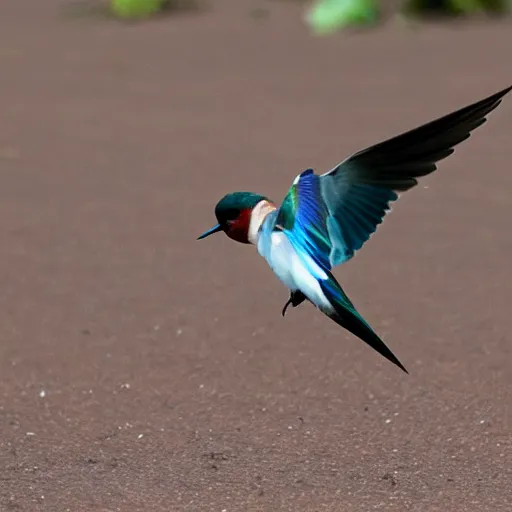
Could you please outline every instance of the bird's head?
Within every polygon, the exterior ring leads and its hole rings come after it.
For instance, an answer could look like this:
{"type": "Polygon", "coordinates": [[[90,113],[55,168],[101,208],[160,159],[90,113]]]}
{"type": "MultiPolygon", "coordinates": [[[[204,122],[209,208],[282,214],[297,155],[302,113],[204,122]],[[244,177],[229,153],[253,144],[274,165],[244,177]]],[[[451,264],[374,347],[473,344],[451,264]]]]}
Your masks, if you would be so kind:
{"type": "Polygon", "coordinates": [[[198,241],[216,232],[224,231],[226,235],[232,239],[241,243],[249,243],[249,228],[253,209],[262,201],[268,201],[267,198],[261,195],[249,192],[236,192],[225,195],[218,203],[215,208],[215,215],[219,223],[198,237],[198,241]]]}

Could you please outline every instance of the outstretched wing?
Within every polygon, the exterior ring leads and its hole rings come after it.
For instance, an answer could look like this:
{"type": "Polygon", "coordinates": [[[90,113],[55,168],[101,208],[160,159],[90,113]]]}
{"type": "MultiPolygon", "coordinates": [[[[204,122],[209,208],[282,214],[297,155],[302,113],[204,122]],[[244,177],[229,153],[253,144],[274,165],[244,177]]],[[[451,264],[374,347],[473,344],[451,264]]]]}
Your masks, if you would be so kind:
{"type": "Polygon", "coordinates": [[[322,176],[315,175],[312,170],[307,170],[296,178],[280,209],[276,224],[289,232],[291,238],[300,243],[317,262],[330,268],[348,261],[364,244],[376,230],[390,208],[390,203],[398,199],[398,193],[417,186],[417,178],[427,175],[436,170],[436,163],[453,153],[455,146],[468,138],[473,130],[485,123],[487,115],[499,105],[502,99],[512,88],[509,87],[487,98],[419,127],[354,154],[322,176]]]}

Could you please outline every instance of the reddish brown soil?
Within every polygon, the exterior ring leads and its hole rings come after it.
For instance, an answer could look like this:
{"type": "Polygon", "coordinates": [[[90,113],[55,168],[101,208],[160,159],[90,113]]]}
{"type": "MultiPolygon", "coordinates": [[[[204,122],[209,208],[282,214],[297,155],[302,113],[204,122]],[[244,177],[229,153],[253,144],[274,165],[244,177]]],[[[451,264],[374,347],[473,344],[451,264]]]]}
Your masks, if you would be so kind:
{"type": "Polygon", "coordinates": [[[353,151],[497,91],[511,82],[511,23],[442,24],[408,30],[391,22],[376,30],[316,40],[303,27],[300,7],[294,2],[267,2],[271,15],[257,18],[251,12],[259,0],[218,0],[207,10],[136,25],[67,16],[55,0],[3,0],[0,10],[0,511],[266,511],[337,511],[496,512],[512,510],[512,340],[511,335],[512,97],[431,177],[401,199],[388,220],[354,260],[336,273],[357,306],[410,370],[408,377],[306,304],[280,317],[287,293],[252,247],[237,245],[221,235],[197,243],[195,237],[214,222],[213,205],[227,191],[248,189],[281,199],[295,176],[309,165],[321,172],[353,151]]]}

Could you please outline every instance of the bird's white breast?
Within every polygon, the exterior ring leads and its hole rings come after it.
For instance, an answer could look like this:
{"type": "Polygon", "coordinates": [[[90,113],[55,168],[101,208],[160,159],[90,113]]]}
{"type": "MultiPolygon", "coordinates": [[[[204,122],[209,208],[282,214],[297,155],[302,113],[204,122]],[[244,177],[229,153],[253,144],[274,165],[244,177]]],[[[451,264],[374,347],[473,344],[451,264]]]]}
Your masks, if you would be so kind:
{"type": "Polygon", "coordinates": [[[258,251],[265,259],[278,278],[284,283],[287,288],[293,291],[300,290],[307,296],[309,300],[323,310],[331,310],[332,308],[321,289],[318,279],[327,279],[325,272],[306,254],[300,255],[298,254],[287,237],[283,232],[274,232],[268,233],[262,232],[258,240],[258,251]]]}

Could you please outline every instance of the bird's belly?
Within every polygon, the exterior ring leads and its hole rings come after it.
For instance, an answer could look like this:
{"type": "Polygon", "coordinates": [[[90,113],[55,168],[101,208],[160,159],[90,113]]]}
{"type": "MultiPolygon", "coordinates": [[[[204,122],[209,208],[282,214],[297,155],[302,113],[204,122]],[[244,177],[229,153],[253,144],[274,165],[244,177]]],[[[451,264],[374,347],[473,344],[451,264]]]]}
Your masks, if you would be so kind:
{"type": "Polygon", "coordinates": [[[280,233],[273,233],[271,236],[271,241],[266,259],[270,267],[281,281],[291,290],[295,290],[299,289],[298,285],[296,282],[294,269],[297,267],[297,262],[298,256],[284,234],[280,233]]]}
{"type": "Polygon", "coordinates": [[[317,267],[316,269],[308,268],[307,261],[299,256],[284,233],[274,232],[271,236],[271,241],[265,255],[263,254],[269,265],[276,275],[291,291],[301,290],[309,300],[322,309],[330,309],[331,307],[324,294],[319,284],[318,279],[327,278],[326,274],[311,260],[311,264],[317,267]],[[314,271],[318,274],[316,277],[314,271]]]}

